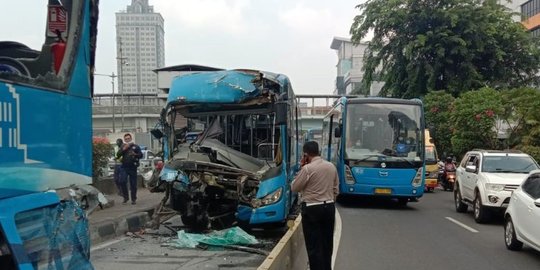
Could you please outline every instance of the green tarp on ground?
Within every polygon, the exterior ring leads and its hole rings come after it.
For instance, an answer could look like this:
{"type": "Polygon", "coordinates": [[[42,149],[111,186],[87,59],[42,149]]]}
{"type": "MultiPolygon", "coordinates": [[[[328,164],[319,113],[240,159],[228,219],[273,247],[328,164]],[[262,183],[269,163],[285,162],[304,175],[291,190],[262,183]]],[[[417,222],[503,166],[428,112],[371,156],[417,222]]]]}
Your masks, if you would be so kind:
{"type": "Polygon", "coordinates": [[[239,227],[234,227],[227,229],[218,231],[214,231],[210,233],[206,234],[201,234],[187,233],[183,230],[177,232],[178,239],[173,240],[169,245],[180,248],[195,248],[197,245],[202,244],[214,246],[250,245],[258,244],[259,242],[255,237],[247,233],[239,227]]]}

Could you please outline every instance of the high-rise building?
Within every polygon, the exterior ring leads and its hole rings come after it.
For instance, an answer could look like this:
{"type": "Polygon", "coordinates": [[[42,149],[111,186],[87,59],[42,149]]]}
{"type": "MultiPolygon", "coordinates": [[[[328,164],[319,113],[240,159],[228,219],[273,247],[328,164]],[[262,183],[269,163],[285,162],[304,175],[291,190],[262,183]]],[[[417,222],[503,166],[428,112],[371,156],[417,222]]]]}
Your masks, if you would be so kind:
{"type": "Polygon", "coordinates": [[[354,45],[349,38],[334,37],[331,44],[330,48],[336,51],[338,58],[338,62],[336,66],[337,70],[337,76],[335,82],[335,89],[333,93],[336,95],[348,95],[352,93],[358,93],[358,91],[365,93],[369,96],[377,96],[383,86],[383,83],[378,81],[373,81],[369,90],[362,89],[362,83],[363,73],[362,69],[363,65],[364,54],[367,48],[367,43],[361,42],[360,44],[354,45]]]}
{"type": "Polygon", "coordinates": [[[148,0],[132,0],[131,5],[128,5],[126,11],[121,11],[116,14],[117,50],[117,64],[119,79],[119,91],[123,94],[157,94],[157,77],[153,70],[163,67],[165,65],[164,44],[164,20],[160,13],[154,12],[153,6],[149,5],[148,0]]]}

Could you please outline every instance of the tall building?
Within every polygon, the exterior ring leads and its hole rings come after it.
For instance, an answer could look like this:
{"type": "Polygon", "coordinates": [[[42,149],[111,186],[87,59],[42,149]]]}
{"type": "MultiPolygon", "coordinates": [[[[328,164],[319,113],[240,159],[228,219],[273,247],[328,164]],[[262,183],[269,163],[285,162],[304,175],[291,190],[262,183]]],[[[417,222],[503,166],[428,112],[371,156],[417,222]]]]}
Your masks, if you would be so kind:
{"type": "Polygon", "coordinates": [[[117,52],[117,64],[119,79],[119,91],[123,94],[157,94],[157,75],[152,71],[165,66],[164,47],[164,20],[160,13],[155,13],[153,7],[149,5],[148,0],[132,0],[131,5],[128,5],[126,11],[116,12],[117,52]]]}
{"type": "MultiPolygon", "coordinates": [[[[336,95],[348,95],[358,90],[362,87],[361,83],[363,76],[363,60],[365,51],[367,48],[367,43],[361,43],[355,46],[349,38],[334,37],[331,44],[331,49],[336,50],[338,58],[338,62],[336,66],[337,70],[337,76],[335,82],[336,83],[334,93],[336,95]]],[[[369,96],[377,96],[383,86],[382,82],[373,81],[369,92],[369,96]]]]}

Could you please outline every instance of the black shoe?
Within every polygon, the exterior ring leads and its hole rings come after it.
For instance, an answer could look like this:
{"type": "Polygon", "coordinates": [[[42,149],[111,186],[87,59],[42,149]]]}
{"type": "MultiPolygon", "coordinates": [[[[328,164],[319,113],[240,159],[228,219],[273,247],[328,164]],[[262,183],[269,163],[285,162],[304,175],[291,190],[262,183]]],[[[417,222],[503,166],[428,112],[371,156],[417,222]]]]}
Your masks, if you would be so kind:
{"type": "Polygon", "coordinates": [[[132,201],[131,204],[134,205],[136,204],[136,201],[132,201]]]}
{"type": "Polygon", "coordinates": [[[127,205],[128,200],[124,199],[125,200],[121,203],[125,205],[126,203],[127,205]]]}

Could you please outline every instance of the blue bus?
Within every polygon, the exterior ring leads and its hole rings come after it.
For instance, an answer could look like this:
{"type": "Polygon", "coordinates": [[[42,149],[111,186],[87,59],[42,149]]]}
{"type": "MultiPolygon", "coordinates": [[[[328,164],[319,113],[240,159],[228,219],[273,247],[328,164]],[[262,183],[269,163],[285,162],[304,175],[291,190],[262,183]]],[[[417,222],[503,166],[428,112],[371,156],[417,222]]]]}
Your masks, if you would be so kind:
{"type": "Polygon", "coordinates": [[[172,82],[166,107],[163,111],[160,125],[162,132],[153,131],[164,143],[165,166],[161,173],[159,184],[169,186],[161,190],[169,190],[166,196],[170,196],[172,208],[179,213],[185,225],[199,229],[226,227],[236,222],[254,226],[273,224],[283,224],[289,215],[294,199],[289,187],[299,166],[298,143],[300,129],[298,121],[298,111],[293,91],[289,79],[284,75],[254,70],[222,70],[190,74],[177,77],[172,82]],[[194,143],[178,143],[177,134],[187,134],[197,126],[205,128],[194,143]],[[178,118],[187,118],[187,125],[176,126],[178,118]]]}
{"type": "Polygon", "coordinates": [[[397,199],[399,204],[404,205],[422,196],[425,178],[424,171],[425,164],[424,159],[425,152],[424,141],[424,121],[423,104],[419,99],[409,100],[386,98],[350,98],[344,97],[339,99],[323,120],[322,155],[336,165],[340,180],[340,195],[351,195],[382,196],[397,199]]]}
{"type": "MultiPolygon", "coordinates": [[[[89,259],[90,242],[86,215],[77,203],[65,199],[56,190],[76,185],[92,183],[92,141],[91,104],[97,20],[97,1],[87,0],[42,1],[48,19],[38,28],[45,30],[40,51],[16,41],[0,41],[0,263],[1,269],[92,269],[89,259]]],[[[26,23],[23,17],[33,15],[21,13],[21,22],[2,22],[6,24],[26,23]]],[[[4,3],[4,8],[10,8],[4,3]]]]}
{"type": "Polygon", "coordinates": [[[304,135],[304,139],[303,143],[310,141],[316,141],[319,145],[321,144],[322,134],[322,129],[320,128],[311,128],[306,131],[304,135]]]}

